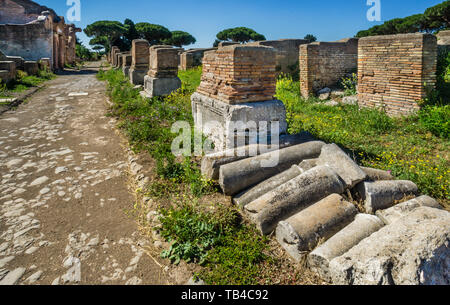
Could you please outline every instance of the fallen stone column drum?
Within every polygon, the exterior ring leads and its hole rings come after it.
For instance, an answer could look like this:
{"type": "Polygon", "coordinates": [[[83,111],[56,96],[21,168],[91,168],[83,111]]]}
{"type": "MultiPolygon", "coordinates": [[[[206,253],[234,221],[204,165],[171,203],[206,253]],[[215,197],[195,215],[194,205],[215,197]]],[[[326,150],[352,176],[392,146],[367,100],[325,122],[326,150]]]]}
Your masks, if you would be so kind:
{"type": "Polygon", "coordinates": [[[325,143],[318,141],[313,141],[286,148],[276,151],[224,165],[220,167],[219,183],[225,195],[233,195],[239,192],[287,169],[293,165],[297,164],[306,159],[317,158],[320,153],[321,149],[325,143]],[[266,165],[269,167],[264,167],[266,165]]]}
{"type": "Polygon", "coordinates": [[[387,181],[365,182],[358,184],[356,189],[360,196],[365,201],[364,205],[366,212],[372,214],[379,210],[388,208],[394,205],[396,201],[398,201],[408,196],[415,196],[418,192],[418,188],[412,181],[399,180],[394,181],[387,181]]]}
{"type": "Polygon", "coordinates": [[[421,206],[425,206],[440,209],[442,209],[442,207],[437,201],[432,198],[428,196],[424,195],[414,199],[404,202],[385,210],[377,210],[376,215],[387,225],[388,225],[398,220],[402,217],[407,215],[410,212],[421,206]]]}
{"type": "Polygon", "coordinates": [[[308,132],[301,132],[293,135],[284,135],[280,136],[278,146],[274,145],[271,145],[270,140],[265,144],[253,144],[214,153],[208,154],[203,157],[201,166],[202,174],[206,179],[219,180],[219,171],[221,166],[227,164],[251,157],[272,151],[308,142],[315,141],[314,137],[308,132]]]}
{"type": "Polygon", "coordinates": [[[337,194],[333,194],[303,210],[297,214],[278,224],[276,231],[276,237],[278,241],[288,252],[292,256],[297,259],[301,257],[301,252],[310,251],[316,247],[320,241],[328,239],[353,221],[358,212],[354,204],[345,201],[343,197],[337,194]]]}
{"type": "Polygon", "coordinates": [[[332,280],[329,271],[329,264],[331,260],[342,255],[356,245],[361,241],[382,228],[384,224],[379,218],[373,215],[365,214],[358,214],[353,222],[340,231],[314,250],[308,256],[308,265],[310,269],[319,274],[323,278],[328,281],[332,280]]]}
{"type": "Polygon", "coordinates": [[[332,194],[342,194],[345,190],[345,185],[341,178],[330,168],[326,166],[318,166],[300,175],[257,199],[245,206],[245,211],[256,225],[262,234],[268,234],[272,232],[280,221],[286,219],[311,205],[332,194]]]}
{"type": "Polygon", "coordinates": [[[344,254],[332,260],[329,266],[334,285],[340,285],[450,285],[450,280],[448,267],[450,259],[449,241],[450,237],[450,215],[448,211],[427,207],[420,207],[393,223],[382,228],[364,240],[344,254]]]}
{"type": "Polygon", "coordinates": [[[298,176],[304,172],[298,165],[293,165],[291,168],[262,182],[255,186],[239,194],[233,198],[233,202],[241,208],[272,190],[294,178],[298,176]]]}

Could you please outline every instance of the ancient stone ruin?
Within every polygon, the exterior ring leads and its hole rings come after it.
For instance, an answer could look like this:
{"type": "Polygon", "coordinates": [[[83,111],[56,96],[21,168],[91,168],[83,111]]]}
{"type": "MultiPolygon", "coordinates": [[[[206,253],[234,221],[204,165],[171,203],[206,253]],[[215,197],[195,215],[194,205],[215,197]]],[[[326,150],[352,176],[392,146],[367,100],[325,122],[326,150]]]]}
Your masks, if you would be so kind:
{"type": "Polygon", "coordinates": [[[300,45],[307,44],[309,41],[302,39],[280,39],[282,40],[266,41],[259,41],[247,44],[250,45],[258,45],[272,47],[276,50],[276,69],[277,75],[284,73],[288,75],[298,74],[299,68],[299,49],[300,45]]]}
{"type": "Polygon", "coordinates": [[[207,51],[215,50],[217,48],[208,48],[204,49],[194,49],[188,50],[180,54],[180,60],[179,69],[181,70],[185,70],[193,68],[202,65],[204,53],[207,51]]]}
{"type": "Polygon", "coordinates": [[[76,33],[82,31],[71,24],[66,24],[63,17],[59,16],[52,10],[44,6],[41,6],[34,2],[26,0],[4,0],[0,2],[0,49],[5,55],[20,57],[28,61],[38,61],[42,58],[51,58],[51,69],[62,69],[67,64],[73,64],[75,61],[75,53],[76,33]]]}
{"type": "Polygon", "coordinates": [[[215,51],[206,52],[203,61],[203,71],[201,83],[191,98],[194,118],[196,128],[210,137],[217,147],[224,147],[227,142],[234,142],[237,135],[235,127],[230,125],[239,122],[246,124],[252,122],[256,124],[253,131],[259,134],[260,124],[267,124],[268,134],[272,130],[271,124],[276,122],[278,127],[275,133],[281,134],[285,133],[287,128],[285,107],[281,101],[274,100],[275,90],[275,71],[276,61],[273,47],[234,45],[221,48],[215,51]]]}
{"type": "MultiPolygon", "coordinates": [[[[149,60],[150,56],[149,51],[149,44],[147,40],[140,39],[132,40],[132,47],[131,51],[132,57],[132,64],[129,71],[129,78],[131,83],[137,85],[144,85],[144,77],[146,76],[149,69],[149,60]]],[[[118,64],[114,64],[116,60],[113,56],[113,65],[115,66],[118,64]]]]}
{"type": "Polygon", "coordinates": [[[178,77],[178,66],[179,50],[176,49],[169,46],[150,46],[149,68],[148,73],[144,78],[144,85],[146,96],[150,97],[167,95],[181,87],[181,81],[178,77]]]}
{"type": "Polygon", "coordinates": [[[335,85],[344,77],[349,73],[356,72],[358,63],[358,39],[352,38],[343,40],[336,42],[316,42],[300,46],[300,75],[301,93],[303,97],[308,97],[315,94],[322,89],[326,87],[331,87],[335,85]]]}
{"type": "Polygon", "coordinates": [[[359,79],[358,98],[360,106],[382,108],[391,115],[400,115],[413,113],[420,108],[417,102],[425,97],[428,91],[435,87],[436,81],[437,49],[437,39],[433,34],[412,34],[377,36],[363,38],[359,40],[358,61],[358,75],[359,79]]]}
{"type": "Polygon", "coordinates": [[[122,55],[122,70],[125,76],[129,76],[129,70],[131,66],[132,62],[132,57],[131,52],[128,52],[122,55]]]}

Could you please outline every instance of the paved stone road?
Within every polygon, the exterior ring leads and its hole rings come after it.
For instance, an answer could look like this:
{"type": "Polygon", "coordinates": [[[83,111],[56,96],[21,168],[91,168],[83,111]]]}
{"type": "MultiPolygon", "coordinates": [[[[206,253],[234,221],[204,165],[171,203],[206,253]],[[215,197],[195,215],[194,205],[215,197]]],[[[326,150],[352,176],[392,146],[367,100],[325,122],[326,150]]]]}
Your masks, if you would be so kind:
{"type": "Polygon", "coordinates": [[[127,189],[127,160],[124,150],[120,145],[120,139],[114,132],[114,120],[106,117],[105,94],[104,84],[96,80],[94,71],[87,70],[83,73],[61,76],[49,82],[46,88],[32,96],[28,103],[0,116],[0,284],[167,284],[166,279],[158,266],[142,251],[147,242],[138,235],[135,221],[126,215],[125,211],[133,207],[134,198],[127,189]]]}

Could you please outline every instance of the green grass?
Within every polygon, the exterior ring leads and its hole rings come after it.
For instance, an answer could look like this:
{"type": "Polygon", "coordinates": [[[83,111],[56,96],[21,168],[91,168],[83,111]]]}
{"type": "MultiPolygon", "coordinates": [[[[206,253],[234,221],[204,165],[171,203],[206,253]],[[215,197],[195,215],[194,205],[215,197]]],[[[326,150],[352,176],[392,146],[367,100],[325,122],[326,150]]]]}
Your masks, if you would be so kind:
{"type": "Polygon", "coordinates": [[[391,171],[399,179],[408,179],[414,181],[423,193],[435,197],[448,207],[449,201],[450,172],[449,167],[449,138],[429,130],[430,126],[442,125],[442,121],[447,122],[448,131],[448,109],[439,111],[430,118],[428,125],[423,122],[423,116],[416,115],[402,118],[391,118],[379,110],[369,109],[358,110],[358,106],[344,105],[335,107],[327,106],[314,99],[303,99],[300,94],[299,83],[287,78],[282,78],[277,81],[277,98],[283,101],[286,106],[290,133],[294,133],[304,130],[310,131],[318,138],[328,142],[333,142],[354,152],[355,156],[362,165],[391,171]]]}
{"type": "Polygon", "coordinates": [[[11,97],[15,93],[19,93],[27,90],[33,87],[36,87],[46,81],[52,79],[56,77],[56,75],[49,71],[44,70],[40,70],[37,76],[30,76],[26,73],[18,69],[16,79],[11,81],[8,83],[3,85],[0,89],[0,97],[4,97],[7,96],[11,97]]]}

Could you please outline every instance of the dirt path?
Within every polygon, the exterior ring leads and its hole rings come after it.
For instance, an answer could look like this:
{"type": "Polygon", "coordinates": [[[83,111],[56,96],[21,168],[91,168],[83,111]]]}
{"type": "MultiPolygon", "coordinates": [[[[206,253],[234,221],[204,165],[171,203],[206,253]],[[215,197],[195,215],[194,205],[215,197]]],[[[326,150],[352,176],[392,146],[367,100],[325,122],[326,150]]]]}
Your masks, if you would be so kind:
{"type": "Polygon", "coordinates": [[[21,105],[17,110],[6,112],[0,118],[0,284],[166,284],[167,280],[158,266],[142,250],[148,243],[138,234],[136,222],[126,215],[126,210],[133,209],[134,197],[127,188],[127,157],[114,130],[115,121],[105,116],[106,112],[104,84],[96,79],[93,64],[89,70],[62,76],[47,83],[46,88],[33,95],[27,104],[21,105]]]}

